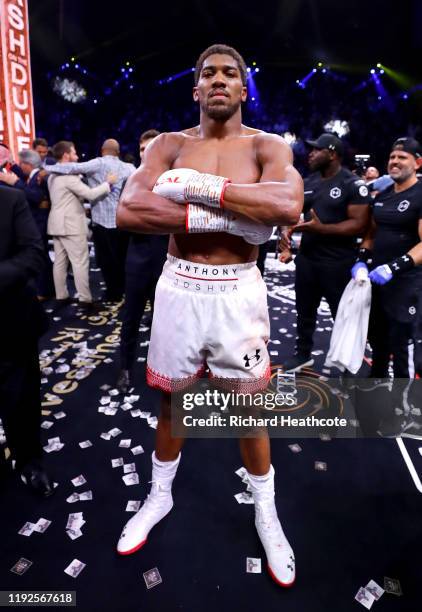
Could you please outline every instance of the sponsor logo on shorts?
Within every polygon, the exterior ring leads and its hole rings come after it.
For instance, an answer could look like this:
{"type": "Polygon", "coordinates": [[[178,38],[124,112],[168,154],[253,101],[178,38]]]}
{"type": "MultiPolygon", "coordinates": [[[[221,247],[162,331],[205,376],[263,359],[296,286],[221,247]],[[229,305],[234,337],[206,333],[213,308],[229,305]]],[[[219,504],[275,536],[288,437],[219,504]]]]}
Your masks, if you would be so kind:
{"type": "Polygon", "coordinates": [[[246,354],[242,357],[245,363],[245,367],[246,369],[250,369],[262,362],[261,351],[258,347],[254,353],[250,355],[246,354]]]}
{"type": "Polygon", "coordinates": [[[335,187],[330,190],[330,194],[331,198],[336,199],[340,197],[342,193],[341,189],[339,187],[335,187]]]}
{"type": "Polygon", "coordinates": [[[398,204],[397,209],[400,212],[404,212],[409,208],[410,204],[411,203],[407,200],[403,200],[398,204]]]}

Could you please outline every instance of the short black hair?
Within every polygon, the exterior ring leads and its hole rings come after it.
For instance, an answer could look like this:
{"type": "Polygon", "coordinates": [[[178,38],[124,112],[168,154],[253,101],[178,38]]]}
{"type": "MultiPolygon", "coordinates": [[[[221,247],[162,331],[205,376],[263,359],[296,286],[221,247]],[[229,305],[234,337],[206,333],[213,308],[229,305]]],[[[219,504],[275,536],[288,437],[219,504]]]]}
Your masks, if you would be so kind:
{"type": "Polygon", "coordinates": [[[38,146],[43,146],[48,148],[48,143],[46,139],[44,138],[38,137],[40,138],[35,138],[32,143],[32,148],[34,149],[38,146]]]}
{"type": "Polygon", "coordinates": [[[139,141],[140,145],[143,141],[157,137],[160,133],[158,130],[154,129],[150,129],[145,131],[140,135],[139,141]]]}
{"type": "Polygon", "coordinates": [[[60,141],[54,145],[52,151],[54,157],[57,161],[61,160],[64,154],[66,153],[70,153],[71,152],[71,148],[74,147],[74,143],[70,141],[60,141]]]}
{"type": "Polygon", "coordinates": [[[211,55],[216,54],[224,54],[230,56],[237,62],[241,77],[242,83],[245,87],[247,80],[247,71],[246,64],[242,56],[234,48],[224,44],[213,44],[202,52],[197,61],[195,68],[194,83],[195,81],[195,87],[198,83],[204,61],[211,55]]]}

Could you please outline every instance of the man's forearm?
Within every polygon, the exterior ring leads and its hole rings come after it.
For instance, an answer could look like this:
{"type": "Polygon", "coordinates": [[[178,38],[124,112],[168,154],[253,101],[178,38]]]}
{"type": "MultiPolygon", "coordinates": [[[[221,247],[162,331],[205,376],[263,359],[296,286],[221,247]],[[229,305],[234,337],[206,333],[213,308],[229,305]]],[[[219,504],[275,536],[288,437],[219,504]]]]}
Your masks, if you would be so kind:
{"type": "Polygon", "coordinates": [[[179,233],[186,233],[186,207],[168,200],[148,191],[144,191],[134,197],[127,196],[122,198],[117,209],[117,214],[116,218],[117,226],[121,229],[139,233],[156,234],[179,233]]]}
{"type": "Polygon", "coordinates": [[[247,184],[231,184],[227,185],[224,196],[223,206],[228,210],[242,214],[257,222],[267,225],[293,225],[297,223],[303,206],[303,195],[296,192],[288,183],[270,182],[265,183],[247,184]]]}

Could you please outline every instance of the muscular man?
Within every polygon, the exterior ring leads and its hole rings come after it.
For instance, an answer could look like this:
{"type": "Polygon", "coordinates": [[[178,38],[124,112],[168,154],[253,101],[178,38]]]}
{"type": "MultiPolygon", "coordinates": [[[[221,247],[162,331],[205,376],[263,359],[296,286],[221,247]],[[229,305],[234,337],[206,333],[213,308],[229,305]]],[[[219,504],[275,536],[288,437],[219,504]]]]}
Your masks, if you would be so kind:
{"type": "MultiPolygon", "coordinates": [[[[302,207],[302,181],[292,164],[292,153],[281,137],[243,126],[241,122],[241,104],[247,97],[245,62],[237,51],[225,45],[214,45],[203,52],[196,65],[193,96],[200,109],[200,124],[182,133],[161,134],[147,149],[143,165],[128,181],[118,209],[117,222],[123,229],[151,233],[171,233],[168,258],[157,286],[147,370],[148,383],[164,392],[153,459],[151,492],[140,510],[125,526],[118,544],[119,554],[130,554],[143,546],[152,527],[170,511],[173,505],[171,487],[179,462],[183,439],[171,437],[170,392],[186,388],[199,377],[207,365],[217,383],[228,383],[232,389],[255,392],[266,388],[270,365],[266,344],[269,336],[269,323],[265,285],[255,263],[258,244],[268,239],[275,224],[296,224],[302,207]],[[244,359],[253,352],[255,359],[244,359]]],[[[268,436],[255,439],[242,438],[240,448],[255,503],[255,524],[266,553],[271,576],[282,586],[291,586],[295,576],[293,552],[281,528],[274,501],[274,470],[271,465],[269,440],[268,436]]]]}
{"type": "MultiPolygon", "coordinates": [[[[153,309],[155,289],[166,258],[168,243],[168,234],[160,235],[133,233],[130,237],[125,266],[125,301],[121,312],[122,324],[120,339],[120,370],[116,385],[122,393],[127,393],[132,384],[131,372],[135,357],[140,324],[148,298],[153,309]]],[[[156,130],[152,129],[144,132],[140,137],[139,146],[141,164],[144,157],[146,148],[160,133],[156,130]]]]}
{"type": "Polygon", "coordinates": [[[295,283],[297,316],[297,334],[295,354],[284,363],[284,370],[293,372],[300,371],[303,367],[313,365],[313,360],[311,354],[318,310],[322,297],[326,298],[334,319],[343,292],[350,279],[350,266],[356,258],[356,237],[364,233],[368,222],[370,196],[367,188],[362,180],[358,180],[348,169],[342,167],[343,143],[334,134],[323,134],[315,141],[307,141],[312,148],[309,157],[309,166],[312,173],[305,181],[305,221],[285,233],[281,245],[285,261],[285,251],[290,245],[290,236],[293,231],[303,232],[299,253],[295,259],[296,269],[295,283]]]}
{"type": "Polygon", "coordinates": [[[394,181],[393,185],[378,194],[373,204],[373,217],[372,224],[359,252],[359,261],[353,268],[353,275],[368,272],[367,262],[371,262],[373,269],[368,276],[374,282],[369,332],[373,355],[371,375],[376,378],[388,378],[388,367],[391,354],[393,358],[393,369],[395,378],[411,378],[415,375],[413,343],[421,302],[422,277],[422,185],[415,174],[422,163],[422,146],[412,138],[399,138],[392,146],[388,164],[389,177],[394,181]]]}

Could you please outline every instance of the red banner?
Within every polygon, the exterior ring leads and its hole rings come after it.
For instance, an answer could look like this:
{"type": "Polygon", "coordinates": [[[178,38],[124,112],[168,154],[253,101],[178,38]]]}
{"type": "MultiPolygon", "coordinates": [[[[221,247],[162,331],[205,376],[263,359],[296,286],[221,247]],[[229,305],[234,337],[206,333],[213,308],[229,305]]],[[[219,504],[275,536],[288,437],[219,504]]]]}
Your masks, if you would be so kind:
{"type": "Polygon", "coordinates": [[[12,152],[14,159],[17,159],[17,155],[20,150],[31,147],[35,134],[29,40],[29,25],[27,0],[0,0],[0,38],[1,42],[0,53],[0,142],[6,144],[12,152]]]}

